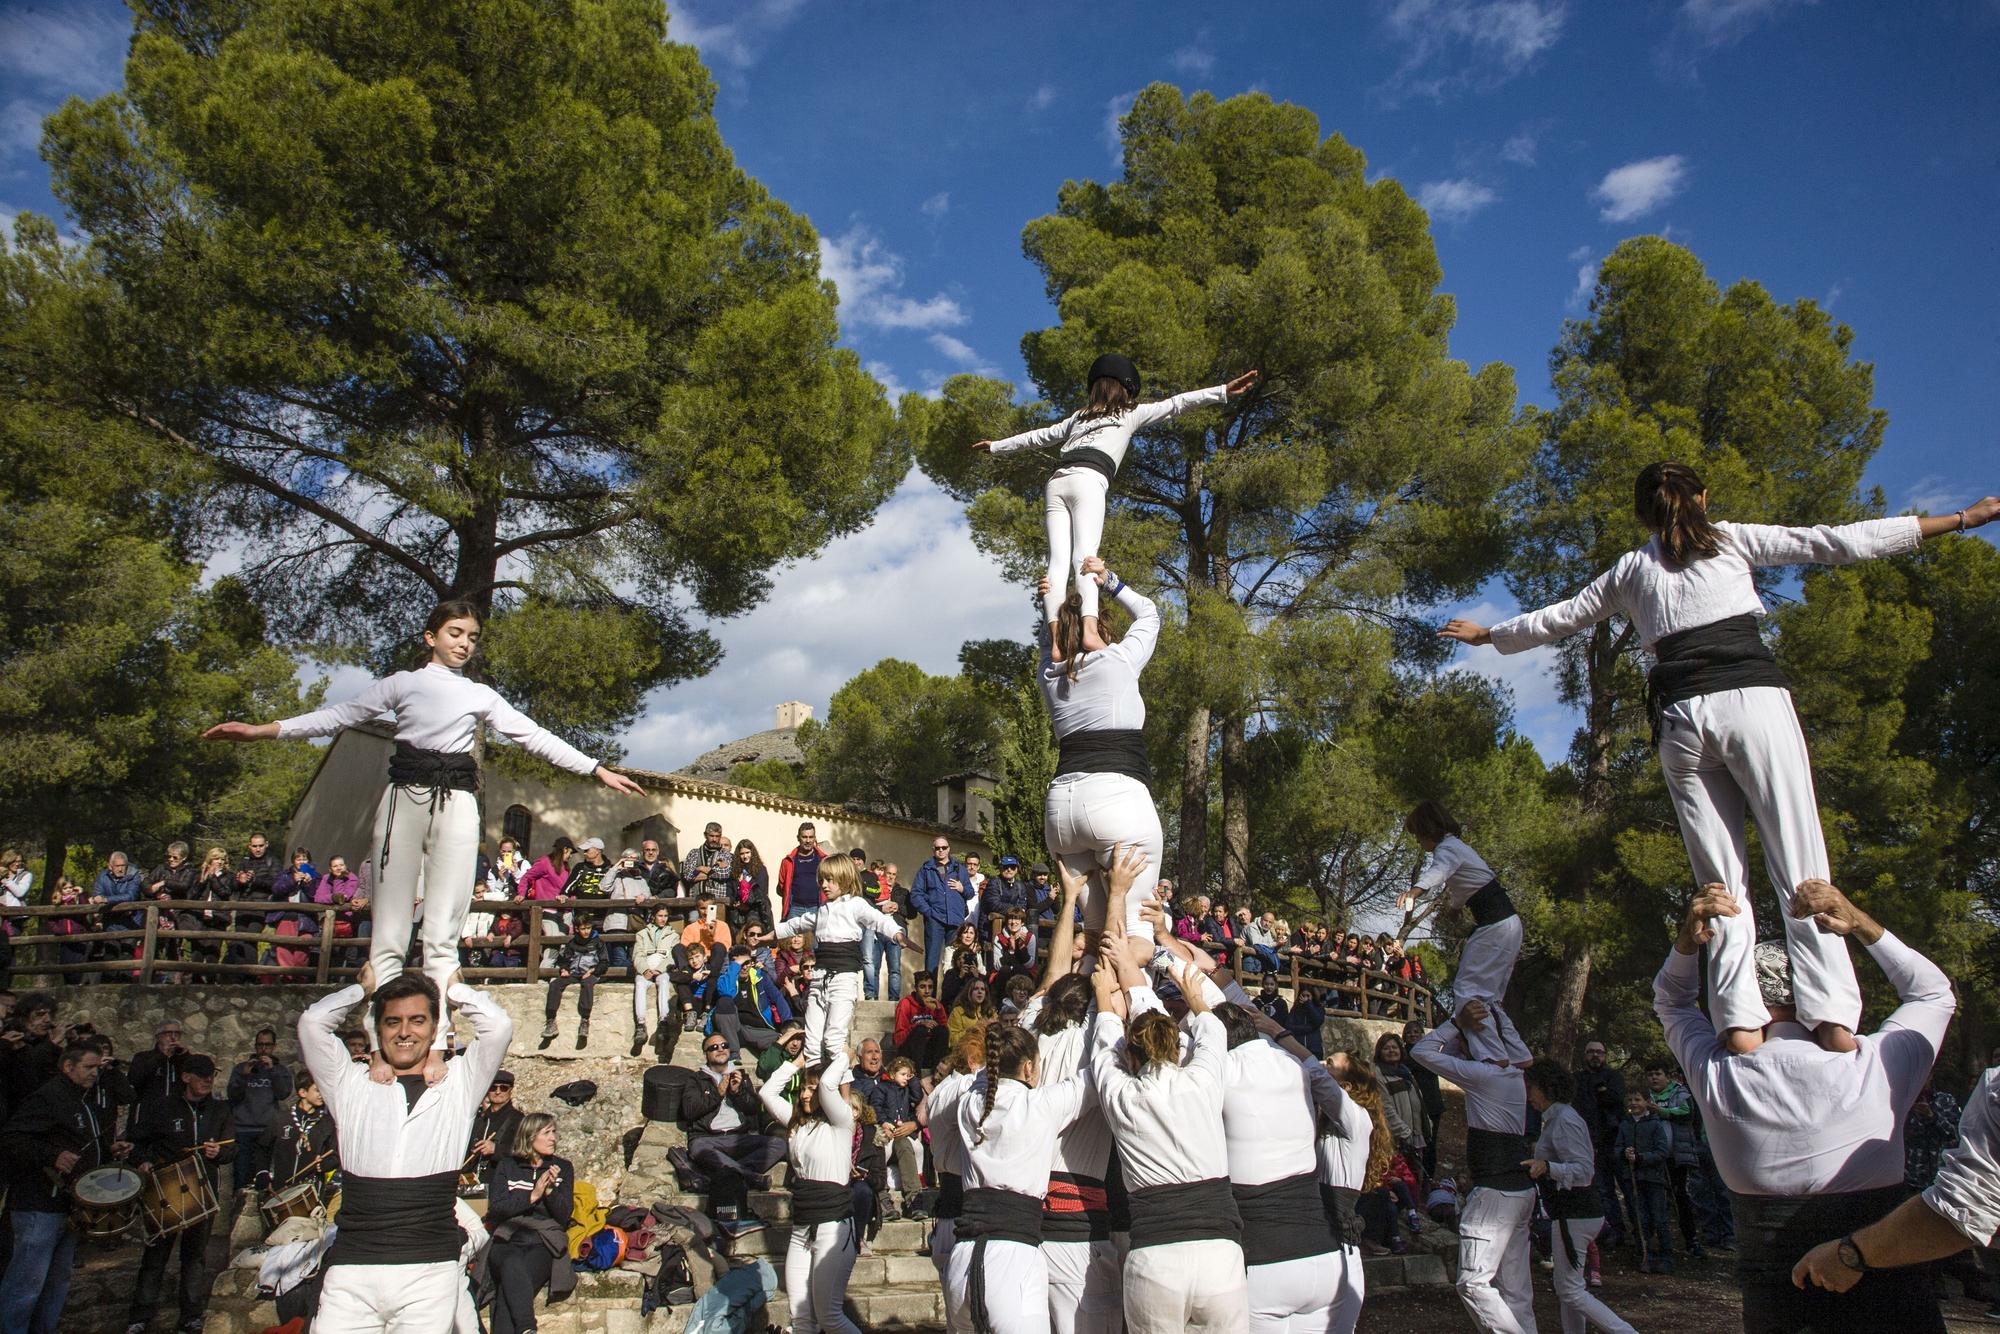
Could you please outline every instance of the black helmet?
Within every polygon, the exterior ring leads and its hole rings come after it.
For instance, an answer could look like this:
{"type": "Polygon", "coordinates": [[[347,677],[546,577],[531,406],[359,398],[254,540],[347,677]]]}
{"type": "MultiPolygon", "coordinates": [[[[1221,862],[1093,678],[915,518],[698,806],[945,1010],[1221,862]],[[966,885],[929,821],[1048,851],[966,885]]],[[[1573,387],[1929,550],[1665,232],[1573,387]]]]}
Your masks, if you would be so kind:
{"type": "Polygon", "coordinates": [[[1140,377],[1134,364],[1122,354],[1108,353],[1098,356],[1090,367],[1086,381],[1086,388],[1101,378],[1109,377],[1120,382],[1136,401],[1141,388],[1140,377]]]}

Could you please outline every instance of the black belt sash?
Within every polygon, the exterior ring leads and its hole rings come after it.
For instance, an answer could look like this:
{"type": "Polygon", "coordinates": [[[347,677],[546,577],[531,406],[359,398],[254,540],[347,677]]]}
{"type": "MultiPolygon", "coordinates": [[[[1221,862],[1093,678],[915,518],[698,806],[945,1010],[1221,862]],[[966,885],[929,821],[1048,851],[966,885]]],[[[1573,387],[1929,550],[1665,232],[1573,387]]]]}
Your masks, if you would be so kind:
{"type": "Polygon", "coordinates": [[[826,1182],[808,1178],[794,1178],[790,1185],[792,1200],[792,1221],[794,1225],[814,1226],[849,1219],[853,1213],[852,1191],[847,1183],[826,1182]]]}
{"type": "Polygon", "coordinates": [[[1321,1182],[1319,1186],[1320,1199],[1332,1234],[1337,1244],[1344,1246],[1359,1246],[1364,1234],[1364,1226],[1358,1214],[1359,1189],[1331,1186],[1321,1182]]]}
{"type": "Polygon", "coordinates": [[[404,1265],[457,1262],[465,1239],[455,1216],[456,1170],[421,1177],[381,1178],[347,1174],[344,1179],[338,1227],[325,1264],[404,1265]]]}
{"type": "Polygon", "coordinates": [[[1525,1135],[1499,1132],[1467,1126],[1468,1166],[1475,1186],[1507,1191],[1531,1190],[1535,1183],[1521,1163],[1532,1156],[1533,1146],[1525,1135]]]}
{"type": "Polygon", "coordinates": [[[1656,664],[1648,675],[1647,705],[1654,747],[1658,747],[1667,707],[1704,694],[1760,686],[1788,687],[1789,682],[1757,632],[1755,615],[1746,613],[1663,636],[1654,646],[1656,664]]]}
{"type": "Polygon", "coordinates": [[[1074,732],[1059,739],[1059,754],[1056,771],[1059,776],[1078,773],[1116,773],[1126,775],[1142,783],[1151,784],[1152,772],[1147,755],[1143,731],[1139,729],[1087,729],[1074,732]]]}
{"type": "Polygon", "coordinates": [[[939,1171],[939,1194],[935,1210],[936,1218],[956,1220],[962,1212],[964,1195],[962,1174],[939,1171]]]}
{"type": "Polygon", "coordinates": [[[1572,1269],[1581,1268],[1582,1259],[1575,1246],[1569,1227],[1569,1222],[1603,1218],[1603,1210],[1598,1191],[1591,1185],[1569,1188],[1553,1187],[1545,1183],[1542,1193],[1543,1202],[1562,1245],[1566,1261],[1572,1269]]]}
{"type": "Polygon", "coordinates": [[[1088,446],[1081,446],[1076,448],[1064,450],[1058,457],[1056,470],[1057,474],[1069,469],[1080,467],[1101,473],[1108,480],[1115,479],[1117,465],[1107,452],[1088,446]]]}
{"type": "Polygon", "coordinates": [[[1866,1191],[1798,1196],[1730,1194],[1739,1234],[1736,1268],[1739,1277],[1765,1272],[1790,1274],[1799,1257],[1822,1242],[1834,1240],[1882,1218],[1912,1193],[1899,1184],[1866,1191]]]}
{"type": "Polygon", "coordinates": [[[1894,1328],[1901,1334],[1944,1334],[1946,1327],[1929,1274],[1920,1266],[1868,1271],[1847,1293],[1834,1293],[1810,1285],[1802,1291],[1790,1281],[1791,1267],[1813,1246],[1845,1236],[1886,1215],[1912,1193],[1902,1183],[1867,1191],[1787,1197],[1732,1194],[1738,1245],[1736,1274],[1743,1299],[1745,1328],[1792,1334],[1826,1330],[1894,1328]]]}
{"type": "Polygon", "coordinates": [[[992,1326],[985,1286],[985,1249],[988,1241],[1009,1241],[1038,1248],[1042,1239],[1042,1200],[1019,1192],[990,1188],[974,1188],[964,1193],[963,1208],[954,1225],[954,1246],[972,1243],[968,1274],[967,1307],[976,1334],[991,1334],[992,1326]]]}
{"type": "Polygon", "coordinates": [[[1048,1192],[1042,1207],[1042,1235],[1047,1240],[1065,1242],[1085,1242],[1109,1239],[1113,1230],[1109,1193],[1105,1181],[1078,1174],[1052,1172],[1048,1192]]]}
{"type": "Polygon", "coordinates": [[[1135,1250],[1150,1246],[1200,1240],[1223,1240],[1242,1243],[1242,1224],[1227,1178],[1149,1187],[1130,1191],[1132,1219],[1130,1248],[1135,1250]]]}
{"type": "Polygon", "coordinates": [[[1517,915],[1516,909],[1503,885],[1495,878],[1473,894],[1464,904],[1477,927],[1492,925],[1517,915]]]}
{"type": "Polygon", "coordinates": [[[822,975],[845,972],[859,972],[863,966],[861,941],[816,942],[814,952],[817,968],[822,975]]]}
{"type": "Polygon", "coordinates": [[[475,756],[469,752],[446,752],[422,749],[398,740],[388,766],[388,775],[391,785],[433,789],[476,791],[479,785],[479,772],[475,756]]]}
{"type": "Polygon", "coordinates": [[[1257,1185],[1232,1184],[1231,1189],[1241,1222],[1245,1265],[1265,1265],[1330,1253],[1337,1246],[1331,1226],[1313,1226],[1329,1217],[1320,1195],[1316,1171],[1257,1185]]]}

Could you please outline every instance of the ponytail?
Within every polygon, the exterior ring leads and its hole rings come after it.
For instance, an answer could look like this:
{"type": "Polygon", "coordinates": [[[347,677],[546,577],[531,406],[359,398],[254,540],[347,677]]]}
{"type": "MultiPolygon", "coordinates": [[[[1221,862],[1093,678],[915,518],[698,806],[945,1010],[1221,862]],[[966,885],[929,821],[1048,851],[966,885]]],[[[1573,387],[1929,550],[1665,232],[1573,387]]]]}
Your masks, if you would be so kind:
{"type": "Polygon", "coordinates": [[[1065,597],[1059,608],[1054,629],[1054,643],[1061,657],[1064,676],[1071,681],[1075,680],[1078,661],[1083,653],[1084,628],[1080,593],[1071,590],[1065,597]]]}
{"type": "Polygon", "coordinates": [[[998,1084],[1002,1078],[1022,1078],[1027,1066],[1038,1055],[1039,1045],[1034,1035],[1025,1029],[1016,1027],[997,1027],[988,1033],[987,1042],[985,1079],[982,1108],[974,1135],[973,1144],[983,1144],[986,1138],[985,1124],[994,1107],[998,1084]]]}
{"type": "Polygon", "coordinates": [[[1111,375],[1101,375],[1090,383],[1087,403],[1078,416],[1084,419],[1120,416],[1134,405],[1134,393],[1123,381],[1111,375]]]}
{"type": "Polygon", "coordinates": [[[1684,567],[1696,561],[1715,556],[1720,548],[1720,533],[1708,518],[1700,498],[1706,489],[1699,475],[1689,466],[1677,462],[1665,461],[1650,463],[1640,471],[1635,482],[1634,510],[1639,520],[1656,534],[1670,566],[1684,567]]]}

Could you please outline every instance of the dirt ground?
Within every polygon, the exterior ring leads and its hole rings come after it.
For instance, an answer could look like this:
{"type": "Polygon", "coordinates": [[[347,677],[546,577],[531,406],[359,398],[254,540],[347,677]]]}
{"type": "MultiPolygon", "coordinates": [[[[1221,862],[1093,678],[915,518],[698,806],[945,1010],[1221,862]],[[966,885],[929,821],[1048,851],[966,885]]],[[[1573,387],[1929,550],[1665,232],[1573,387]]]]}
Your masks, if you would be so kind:
{"type": "MultiPolygon", "coordinates": [[[[1678,1331],[1682,1334],[1707,1334],[1740,1329],[1740,1305],[1727,1260],[1684,1263],[1674,1276],[1640,1276],[1615,1260],[1606,1262],[1599,1297],[1641,1331],[1678,1331]]],[[[1361,1334],[1450,1334],[1475,1330],[1453,1288],[1442,1286],[1402,1288],[1368,1296],[1358,1328],[1361,1334]]],[[[1980,1334],[2000,1327],[1984,1319],[1985,1304],[1958,1299],[1943,1304],[1950,1334],[1980,1334]]],[[[1546,1270],[1535,1268],[1536,1312],[1539,1328],[1553,1332],[1561,1329],[1558,1307],[1546,1270]]]]}

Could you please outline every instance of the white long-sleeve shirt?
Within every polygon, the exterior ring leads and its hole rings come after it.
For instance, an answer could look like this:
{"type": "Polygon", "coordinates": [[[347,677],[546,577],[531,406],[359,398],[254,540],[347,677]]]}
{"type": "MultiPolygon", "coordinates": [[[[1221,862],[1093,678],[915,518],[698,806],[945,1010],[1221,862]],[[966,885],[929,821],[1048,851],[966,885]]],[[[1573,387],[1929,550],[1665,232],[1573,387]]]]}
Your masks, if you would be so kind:
{"type": "Polygon", "coordinates": [[[966,1170],[966,1147],[958,1129],[957,1109],[973,1088],[978,1072],[960,1072],[948,1076],[935,1085],[924,1101],[924,1114],[930,1135],[932,1155],[939,1172],[963,1176],[966,1170]]]}
{"type": "MultiPolygon", "coordinates": [[[[1047,426],[1036,428],[991,443],[990,453],[995,455],[1059,445],[1064,456],[1077,449],[1092,448],[1109,456],[1115,470],[1122,462],[1135,432],[1174,417],[1193,407],[1225,404],[1229,399],[1227,385],[1219,385],[1153,402],[1137,404],[1120,414],[1086,418],[1079,412],[1047,426]]],[[[1059,457],[1056,471],[1076,465],[1059,457]]]]}
{"type": "Polygon", "coordinates": [[[1127,1188],[1133,1190],[1225,1178],[1229,1172],[1222,1117],[1228,1040],[1220,1022],[1211,1013],[1191,1013],[1183,1024],[1191,1042],[1186,1064],[1172,1067],[1151,1066],[1138,1076],[1126,1072],[1120,1055],[1125,1025],[1115,1014],[1099,1013],[1094,1022],[1091,1066],[1099,1100],[1116,1139],[1127,1188]]]}
{"type": "Polygon", "coordinates": [[[1462,1040],[1454,1023],[1448,1021],[1421,1038],[1409,1049],[1409,1058],[1457,1084],[1465,1094],[1465,1115],[1468,1126],[1502,1134],[1525,1134],[1527,1108],[1523,1076],[1519,1070],[1465,1058],[1450,1051],[1447,1044],[1462,1040]]]}
{"type": "Polygon", "coordinates": [[[860,942],[864,931],[871,930],[887,941],[894,942],[901,935],[901,927],[896,919],[874,907],[861,894],[848,894],[779,922],[773,932],[773,938],[780,941],[811,931],[817,945],[860,942]]]}
{"type": "Polygon", "coordinates": [[[1001,1079],[995,1089],[991,1113],[985,1113],[985,1081],[993,1077],[989,1068],[968,1096],[958,1099],[955,1111],[958,1135],[965,1151],[964,1188],[1003,1189],[1041,1200],[1047,1195],[1059,1136],[1094,1099],[1087,1074],[1031,1088],[1017,1080],[1001,1079]]]}
{"type": "Polygon", "coordinates": [[[1253,1186],[1317,1172],[1317,1114],[1303,1069],[1296,1059],[1264,1038],[1230,1048],[1226,1054],[1227,1080],[1223,1105],[1223,1123],[1228,1177],[1234,1185],[1253,1186]]]}
{"type": "MultiPolygon", "coordinates": [[[[822,1119],[809,1120],[790,1130],[787,1141],[788,1160],[793,1170],[800,1178],[844,1185],[852,1178],[854,1113],[840,1086],[849,1073],[844,1056],[835,1056],[825,1071],[814,1094],[822,1119]]],[[[797,1057],[776,1068],[759,1090],[760,1101],[779,1126],[790,1128],[796,1115],[791,1100],[785,1096],[785,1090],[804,1063],[797,1057]]]]}
{"type": "MultiPolygon", "coordinates": [[[[1075,1119],[1060,1133],[1052,1170],[1102,1181],[1105,1177],[1114,1143],[1110,1128],[1094,1095],[1075,1119]]],[[[1087,1018],[1084,1023],[1052,1034],[1038,1035],[1038,1064],[1040,1080],[1048,1082],[1070,1079],[1086,1071],[1090,1022],[1087,1018]]],[[[1044,999],[1036,995],[1022,1014],[1021,1023],[1032,1028],[1044,999]]]]}
{"type": "Polygon", "coordinates": [[[1423,894],[1445,887],[1452,907],[1462,907],[1472,895],[1496,878],[1494,873],[1478,854],[1457,837],[1449,835],[1442,839],[1413,883],[1413,888],[1423,894]]]}
{"type": "Polygon", "coordinates": [[[1699,955],[1671,951],[1654,981],[1655,1007],[1670,1047],[1686,1075],[1689,1089],[1702,1112],[1719,1171],[1730,1189],[1740,1194],[1790,1196],[1863,1191],[1896,1184],[1903,1179],[1905,1115],[1929,1073],[1956,1003],[1944,972],[1886,931],[1869,950],[1903,1002],[1875,1033],[1859,1036],[1856,1052],[1824,1051],[1809,1030],[1793,1022],[1774,1023],[1756,1051],[1731,1055],[1721,1044],[1709,1019],[1698,1009],[1699,955]]]}
{"type": "Polygon", "coordinates": [[[1627,554],[1570,599],[1510,618],[1490,628],[1493,646],[1503,653],[1515,653],[1560,639],[1615,614],[1624,614],[1638,630],[1642,644],[1649,649],[1665,635],[1744,614],[1766,614],[1750,573],[1754,568],[1802,564],[1845,564],[1914,550],[1922,538],[1918,519],[1912,515],[1836,526],[1792,527],[1716,522],[1721,538],[1719,554],[1677,569],[1668,565],[1658,538],[1627,554]]]}
{"type": "Polygon", "coordinates": [[[369,1079],[367,1067],[353,1062],[337,1034],[347,1013],[365,998],[361,986],[352,984],[315,1003],[302,1013],[297,1025],[301,1051],[334,1119],[343,1171],[370,1178],[415,1178],[459,1170],[479,1106],[504,1060],[512,1034],[512,1020],[484,993],[460,983],[449,988],[448,998],[470,1022],[475,1037],[462,1056],[448,1063],[443,1081],[421,1093],[413,1107],[399,1083],[378,1084],[369,1079]]]}
{"type": "Polygon", "coordinates": [[[488,686],[466,679],[461,673],[433,662],[418,670],[395,673],[372,683],[353,699],[278,722],[280,738],[326,737],[344,729],[393,715],[396,739],[421,749],[450,753],[470,753],[481,721],[539,758],[578,774],[594,774],[598,763],[527,717],[488,686]]]}
{"type": "Polygon", "coordinates": [[[1567,1189],[1589,1185],[1594,1178],[1595,1150],[1591,1134],[1578,1112],[1567,1102],[1555,1102],[1542,1113],[1541,1127],[1533,1156],[1544,1160],[1548,1165],[1548,1177],[1557,1187],[1567,1189]]]}
{"type": "Polygon", "coordinates": [[[1975,1246],[1990,1246],[2000,1243],[2000,1069],[1989,1069],[1969,1100],[1961,1118],[1959,1142],[1944,1154],[1932,1185],[1921,1195],[1925,1204],[1964,1235],[1975,1246]]]}
{"type": "Polygon", "coordinates": [[[1041,629],[1041,687],[1057,739],[1086,730],[1134,730],[1144,727],[1145,707],[1138,680],[1155,650],[1162,622],[1156,604],[1129,586],[1107,577],[1107,586],[1118,588],[1112,596],[1134,619],[1123,635],[1108,648],[1084,653],[1076,660],[1074,680],[1066,673],[1067,664],[1054,663],[1046,624],[1041,629]]]}
{"type": "Polygon", "coordinates": [[[1327,1118],[1331,1133],[1319,1137],[1318,1148],[1321,1181],[1328,1186],[1359,1191],[1365,1185],[1375,1123],[1368,1110],[1343,1094],[1337,1116],[1327,1118]]]}

